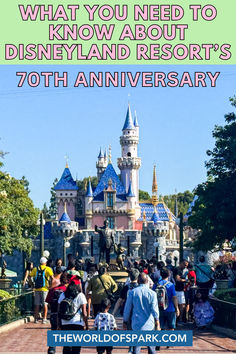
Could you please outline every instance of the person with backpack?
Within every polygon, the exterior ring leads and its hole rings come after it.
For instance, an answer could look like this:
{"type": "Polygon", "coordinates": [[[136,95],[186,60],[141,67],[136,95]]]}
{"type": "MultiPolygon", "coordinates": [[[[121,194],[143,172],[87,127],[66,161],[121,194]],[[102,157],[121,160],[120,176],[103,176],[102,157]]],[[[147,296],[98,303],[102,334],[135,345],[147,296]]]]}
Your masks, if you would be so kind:
{"type": "MultiPolygon", "coordinates": [[[[127,299],[124,310],[123,321],[123,329],[127,331],[129,322],[131,319],[131,326],[132,330],[155,330],[160,330],[159,317],[159,311],[157,301],[157,297],[154,291],[148,288],[147,284],[149,279],[145,273],[141,273],[138,278],[139,286],[130,291],[129,291],[127,299]]],[[[140,354],[141,350],[141,346],[135,346],[134,349],[134,354],[140,354]]],[[[155,354],[155,346],[151,347],[148,347],[148,354],[155,354]]]]}
{"type": "Polygon", "coordinates": [[[47,261],[47,257],[41,257],[40,261],[40,265],[32,270],[30,274],[30,277],[34,278],[35,286],[35,292],[34,303],[35,307],[34,322],[37,323],[38,321],[40,304],[43,308],[43,321],[42,319],[43,324],[47,324],[47,315],[48,309],[46,301],[45,302],[53,276],[53,272],[51,268],[46,266],[47,261]]]}
{"type": "MultiPolygon", "coordinates": [[[[124,286],[121,291],[120,296],[116,303],[113,311],[112,313],[115,317],[115,315],[120,307],[121,308],[120,312],[122,316],[123,314],[125,305],[129,291],[131,291],[135,288],[139,286],[138,282],[138,278],[140,273],[139,270],[135,268],[131,268],[129,272],[130,283],[129,283],[125,285],[124,286]]],[[[131,325],[131,321],[130,320],[127,324],[127,329],[130,330],[132,329],[131,325]]],[[[133,353],[133,347],[129,347],[129,352],[127,353],[133,353]]]]}
{"type": "MultiPolygon", "coordinates": [[[[102,331],[109,331],[117,329],[117,327],[115,319],[113,315],[109,313],[109,310],[111,306],[111,301],[107,298],[106,298],[101,302],[100,311],[97,315],[94,322],[94,326],[95,330],[102,331]]],[[[108,346],[104,347],[100,346],[98,347],[97,348],[97,352],[98,354],[102,354],[106,351],[106,354],[111,354],[113,349],[113,347],[112,346],[108,346]]]]}
{"type": "MultiPolygon", "coordinates": [[[[86,309],[87,301],[85,295],[81,292],[81,288],[72,281],[68,286],[65,292],[60,295],[58,302],[59,306],[58,315],[61,321],[61,330],[84,330],[84,326],[88,330],[87,313],[86,309]]],[[[74,347],[63,347],[63,354],[79,354],[81,347],[72,346],[74,347]]]]}
{"type": "Polygon", "coordinates": [[[214,272],[212,268],[209,264],[207,264],[205,256],[204,257],[203,255],[199,257],[199,263],[197,264],[195,264],[195,268],[197,285],[201,291],[204,296],[208,296],[209,294],[209,290],[213,287],[214,281],[214,272]]]}
{"type": "MultiPolygon", "coordinates": [[[[69,281],[68,282],[68,277],[66,273],[62,273],[60,277],[60,285],[57,286],[50,289],[47,296],[46,301],[50,306],[50,318],[51,330],[56,330],[60,328],[60,320],[58,317],[58,301],[61,294],[66,291],[69,281]]],[[[48,354],[53,354],[57,351],[55,347],[49,347],[48,350],[48,354]]]]}
{"type": "Polygon", "coordinates": [[[122,316],[123,315],[124,307],[125,307],[125,303],[127,299],[128,292],[138,286],[138,278],[140,273],[138,269],[134,268],[131,268],[129,272],[129,274],[130,282],[124,285],[121,291],[120,296],[115,305],[112,313],[115,317],[115,315],[119,309],[120,308],[121,308],[120,312],[122,316]]]}
{"type": "Polygon", "coordinates": [[[157,295],[158,304],[160,316],[160,325],[161,329],[166,329],[165,326],[169,330],[174,330],[176,327],[176,315],[178,318],[179,314],[178,303],[174,284],[168,280],[170,275],[169,270],[165,267],[163,267],[160,272],[161,279],[158,283],[154,285],[153,289],[157,295]]]}

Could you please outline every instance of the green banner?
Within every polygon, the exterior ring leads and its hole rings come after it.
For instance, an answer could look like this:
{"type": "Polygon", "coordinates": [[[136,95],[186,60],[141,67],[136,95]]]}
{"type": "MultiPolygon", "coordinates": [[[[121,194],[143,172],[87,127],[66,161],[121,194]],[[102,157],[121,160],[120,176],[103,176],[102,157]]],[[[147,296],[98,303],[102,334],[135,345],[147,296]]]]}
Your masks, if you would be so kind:
{"type": "Polygon", "coordinates": [[[205,0],[201,1],[185,0],[163,0],[159,2],[155,0],[123,1],[110,0],[110,2],[81,0],[40,0],[36,1],[22,0],[0,1],[0,28],[1,32],[0,53],[0,64],[236,64],[236,47],[235,24],[236,0],[205,0]]]}

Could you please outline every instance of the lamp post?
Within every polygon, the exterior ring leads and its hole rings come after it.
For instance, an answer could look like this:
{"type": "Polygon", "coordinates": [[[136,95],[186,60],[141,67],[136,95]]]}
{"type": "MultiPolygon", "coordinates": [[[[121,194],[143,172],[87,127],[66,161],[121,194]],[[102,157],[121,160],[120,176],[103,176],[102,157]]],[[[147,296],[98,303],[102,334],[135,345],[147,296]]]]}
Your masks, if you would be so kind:
{"type": "Polygon", "coordinates": [[[179,231],[180,233],[179,248],[180,262],[184,261],[183,260],[183,242],[184,244],[183,239],[183,213],[181,212],[179,216],[179,231]]]}
{"type": "Polygon", "coordinates": [[[39,222],[40,228],[40,257],[42,257],[44,252],[44,227],[45,221],[43,217],[43,213],[41,211],[40,216],[39,222]]]}
{"type": "Polygon", "coordinates": [[[66,265],[66,258],[67,254],[66,249],[70,247],[70,242],[65,238],[64,237],[64,241],[63,254],[63,262],[65,267],[66,265]]]}

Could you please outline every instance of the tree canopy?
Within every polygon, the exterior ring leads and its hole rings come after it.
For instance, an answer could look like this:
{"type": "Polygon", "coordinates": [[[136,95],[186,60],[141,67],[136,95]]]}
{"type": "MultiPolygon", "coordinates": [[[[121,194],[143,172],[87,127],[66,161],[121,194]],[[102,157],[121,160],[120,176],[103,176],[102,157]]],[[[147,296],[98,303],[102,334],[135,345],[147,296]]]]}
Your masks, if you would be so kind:
{"type": "MultiPolygon", "coordinates": [[[[37,220],[39,213],[38,209],[34,208],[33,201],[29,198],[27,189],[25,187],[25,179],[21,180],[17,180],[1,170],[0,171],[0,254],[11,254],[14,249],[21,251],[25,251],[26,253],[30,254],[32,247],[32,237],[38,234],[37,220]]],[[[0,166],[4,165],[0,161],[0,166]]]]}
{"type": "Polygon", "coordinates": [[[180,212],[182,212],[184,216],[186,214],[189,207],[189,205],[192,201],[194,197],[194,194],[188,190],[187,191],[176,193],[178,194],[164,195],[163,197],[164,201],[170,210],[171,210],[177,217],[180,212]]]}
{"type": "MultiPolygon", "coordinates": [[[[198,236],[195,240],[193,244],[196,249],[209,250],[216,246],[220,247],[226,240],[231,241],[235,239],[236,235],[236,145],[236,118],[235,113],[229,113],[225,115],[225,126],[215,126],[213,133],[215,140],[215,145],[213,150],[208,150],[207,155],[211,158],[206,163],[207,173],[208,177],[207,181],[197,186],[195,192],[198,197],[192,211],[192,215],[189,219],[189,224],[195,229],[199,230],[198,236]]],[[[236,97],[230,99],[232,105],[236,108],[236,97]]]]}
{"type": "Polygon", "coordinates": [[[151,197],[150,196],[148,192],[141,190],[139,190],[139,200],[141,201],[145,201],[150,200],[151,197]]]}
{"type": "MultiPolygon", "coordinates": [[[[85,190],[86,190],[89,179],[89,177],[86,177],[81,180],[79,180],[77,181],[77,185],[80,191],[85,190]]],[[[94,191],[98,183],[98,180],[96,176],[92,176],[94,177],[90,177],[92,188],[94,191]]]]}
{"type": "Polygon", "coordinates": [[[48,211],[47,208],[46,203],[44,204],[43,211],[46,219],[48,219],[50,218],[55,220],[57,216],[58,211],[57,206],[56,196],[56,192],[54,188],[58,182],[58,180],[59,179],[55,178],[53,184],[53,185],[50,192],[51,192],[50,205],[48,211]]]}

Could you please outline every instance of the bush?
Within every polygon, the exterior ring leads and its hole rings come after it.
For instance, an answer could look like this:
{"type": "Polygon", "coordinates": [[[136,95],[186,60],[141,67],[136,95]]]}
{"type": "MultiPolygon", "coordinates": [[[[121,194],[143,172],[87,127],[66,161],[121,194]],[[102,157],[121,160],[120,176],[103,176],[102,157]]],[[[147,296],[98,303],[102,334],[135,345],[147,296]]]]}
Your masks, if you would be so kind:
{"type": "Polygon", "coordinates": [[[10,298],[11,296],[8,292],[0,289],[0,300],[10,298]]]}
{"type": "Polygon", "coordinates": [[[229,289],[217,290],[215,291],[214,296],[220,300],[221,300],[232,303],[236,304],[236,288],[231,288],[233,289],[229,289]]]}
{"type": "Polygon", "coordinates": [[[10,322],[15,320],[15,319],[19,318],[20,314],[20,311],[16,305],[16,298],[10,295],[7,291],[1,290],[0,291],[0,325],[2,325],[10,322]]]}

